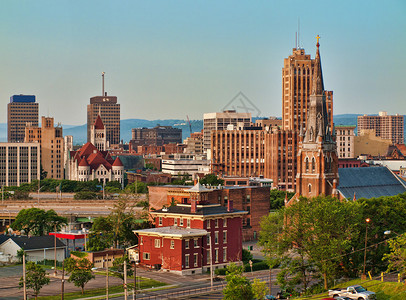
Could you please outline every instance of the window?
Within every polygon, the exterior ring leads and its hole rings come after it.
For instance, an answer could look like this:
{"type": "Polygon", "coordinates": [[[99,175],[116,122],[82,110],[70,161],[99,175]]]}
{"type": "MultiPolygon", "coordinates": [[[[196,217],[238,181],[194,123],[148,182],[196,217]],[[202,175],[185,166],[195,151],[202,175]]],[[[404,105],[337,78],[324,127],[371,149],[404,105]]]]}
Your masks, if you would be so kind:
{"type": "Polygon", "coordinates": [[[198,265],[198,255],[196,252],[194,255],[194,267],[197,267],[198,265]]]}
{"type": "Polygon", "coordinates": [[[250,195],[246,195],[246,202],[249,203],[250,203],[250,195]]]}
{"type": "Polygon", "coordinates": [[[183,224],[183,218],[180,218],[180,226],[183,226],[184,222],[183,224]]]}
{"type": "Polygon", "coordinates": [[[316,162],[315,164],[315,159],[313,156],[312,161],[312,173],[316,172],[315,171],[316,165],[315,167],[316,162]]]}
{"type": "Polygon", "coordinates": [[[174,249],[175,245],[174,240],[171,240],[170,243],[170,249],[174,249]]]}
{"type": "Polygon", "coordinates": [[[190,228],[191,226],[191,219],[187,219],[187,228],[190,228]]]}
{"type": "Polygon", "coordinates": [[[216,219],[215,222],[215,227],[218,228],[218,219],[216,219]]]}
{"type": "Polygon", "coordinates": [[[150,260],[150,253],[146,252],[143,252],[143,259],[146,260],[150,260]]]}
{"type": "Polygon", "coordinates": [[[227,243],[227,231],[223,231],[223,243],[227,243]]]}
{"type": "Polygon", "coordinates": [[[215,249],[215,262],[218,263],[218,258],[219,250],[217,249],[215,249]]]}
{"type": "Polygon", "coordinates": [[[155,239],[154,243],[155,241],[155,248],[160,248],[160,239],[155,239]]]}
{"type": "Polygon", "coordinates": [[[178,219],[176,218],[174,218],[174,226],[177,226],[178,224],[178,219]]]}
{"type": "Polygon", "coordinates": [[[223,220],[223,227],[227,227],[227,220],[225,217],[223,220]]]}
{"type": "Polygon", "coordinates": [[[210,245],[210,235],[209,233],[206,237],[206,244],[209,245],[210,245]]]}
{"type": "Polygon", "coordinates": [[[211,224],[211,220],[207,220],[207,227],[205,228],[210,229],[210,224],[211,226],[210,222],[211,224]]]}
{"type": "Polygon", "coordinates": [[[224,205],[227,205],[228,201],[228,197],[226,196],[224,196],[224,205]]]}
{"type": "Polygon", "coordinates": [[[309,171],[309,161],[307,157],[306,157],[305,161],[305,165],[306,173],[310,172],[309,171]]]}
{"type": "Polygon", "coordinates": [[[227,247],[223,248],[223,262],[226,262],[227,260],[227,248],[225,248],[227,247]]]}
{"type": "Polygon", "coordinates": [[[194,248],[198,248],[199,247],[198,243],[198,239],[194,239],[194,248]]]}
{"type": "Polygon", "coordinates": [[[206,263],[209,264],[210,264],[210,258],[211,254],[210,253],[210,249],[209,249],[205,252],[207,253],[206,256],[207,254],[206,259],[206,263]]]}
{"type": "Polygon", "coordinates": [[[189,254],[186,254],[185,257],[185,268],[189,268],[189,254]]]}
{"type": "Polygon", "coordinates": [[[189,249],[189,240],[185,240],[185,249],[189,249]]]}
{"type": "Polygon", "coordinates": [[[218,244],[218,231],[216,231],[215,234],[215,244],[218,244]]]}
{"type": "Polygon", "coordinates": [[[308,187],[309,193],[311,193],[311,184],[309,184],[308,187]]]}
{"type": "Polygon", "coordinates": [[[159,224],[161,227],[163,223],[162,222],[162,217],[159,217],[159,224]]]}

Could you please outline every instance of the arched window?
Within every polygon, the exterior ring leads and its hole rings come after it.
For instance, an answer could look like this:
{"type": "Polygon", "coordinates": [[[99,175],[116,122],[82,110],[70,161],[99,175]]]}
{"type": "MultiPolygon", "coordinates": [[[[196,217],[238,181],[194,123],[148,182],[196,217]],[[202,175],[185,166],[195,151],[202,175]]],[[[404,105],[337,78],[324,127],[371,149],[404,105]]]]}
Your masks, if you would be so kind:
{"type": "Polygon", "coordinates": [[[329,163],[329,171],[332,172],[332,162],[333,158],[331,157],[330,156],[329,163]]]}
{"type": "Polygon", "coordinates": [[[314,165],[316,165],[314,156],[312,159],[312,173],[316,172],[315,171],[316,166],[314,165]]]}
{"type": "Polygon", "coordinates": [[[305,161],[305,168],[307,174],[309,171],[309,160],[306,156],[305,161]]]}
{"type": "Polygon", "coordinates": [[[308,192],[310,195],[311,191],[311,187],[312,187],[310,183],[308,186],[308,192]]]}

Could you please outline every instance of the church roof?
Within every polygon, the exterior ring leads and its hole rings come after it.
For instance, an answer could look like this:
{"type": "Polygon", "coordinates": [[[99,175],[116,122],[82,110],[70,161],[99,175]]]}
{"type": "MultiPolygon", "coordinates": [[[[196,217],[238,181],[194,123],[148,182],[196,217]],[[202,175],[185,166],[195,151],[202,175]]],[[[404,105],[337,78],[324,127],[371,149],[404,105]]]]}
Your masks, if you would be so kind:
{"type": "Polygon", "coordinates": [[[120,157],[116,157],[116,159],[115,159],[113,164],[111,165],[114,166],[121,166],[119,167],[123,166],[123,165],[120,159],[118,158],[120,157]]]}
{"type": "Polygon", "coordinates": [[[344,197],[352,199],[355,193],[357,199],[362,198],[369,198],[385,196],[394,196],[406,192],[406,185],[393,173],[387,167],[367,167],[363,168],[338,168],[339,176],[339,183],[338,190],[344,197]]]}
{"type": "Polygon", "coordinates": [[[101,115],[98,115],[94,123],[94,129],[104,129],[104,125],[100,116],[101,115]]]}
{"type": "Polygon", "coordinates": [[[82,166],[87,167],[90,165],[87,163],[87,161],[85,157],[83,157],[78,166],[82,166]]]}

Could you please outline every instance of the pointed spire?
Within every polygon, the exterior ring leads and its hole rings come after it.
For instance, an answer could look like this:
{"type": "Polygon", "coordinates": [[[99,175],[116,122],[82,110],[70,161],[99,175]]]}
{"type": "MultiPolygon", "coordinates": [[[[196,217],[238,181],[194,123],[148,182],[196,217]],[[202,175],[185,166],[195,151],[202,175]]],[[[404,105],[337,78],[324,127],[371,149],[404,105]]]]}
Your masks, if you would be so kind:
{"type": "Polygon", "coordinates": [[[320,47],[319,40],[320,38],[317,34],[316,40],[317,38],[317,45],[316,43],[317,48],[315,60],[314,71],[313,75],[312,90],[312,94],[315,95],[322,95],[322,94],[324,90],[324,86],[322,72],[321,62],[319,48],[320,47]]]}
{"type": "Polygon", "coordinates": [[[354,201],[358,200],[356,198],[356,193],[354,191],[353,201],[354,201]]]}

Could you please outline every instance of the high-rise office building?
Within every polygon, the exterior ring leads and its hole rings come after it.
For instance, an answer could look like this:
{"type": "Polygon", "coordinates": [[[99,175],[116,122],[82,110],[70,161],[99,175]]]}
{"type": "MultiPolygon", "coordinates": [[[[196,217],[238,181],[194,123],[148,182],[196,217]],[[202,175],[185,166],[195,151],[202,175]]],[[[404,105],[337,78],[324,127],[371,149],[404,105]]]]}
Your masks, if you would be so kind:
{"type": "Polygon", "coordinates": [[[64,139],[62,133],[62,128],[59,124],[54,128],[54,118],[50,117],[44,117],[43,115],[41,122],[41,127],[28,125],[25,130],[25,142],[32,142],[36,141],[40,143],[41,149],[41,163],[43,168],[47,173],[47,178],[62,179],[64,178],[64,139]]]}
{"type": "Polygon", "coordinates": [[[354,131],[356,126],[354,125],[337,125],[339,126],[335,126],[336,137],[337,149],[337,153],[339,158],[354,158],[354,141],[355,135],[354,131]]]}
{"type": "Polygon", "coordinates": [[[34,95],[14,95],[10,97],[10,102],[7,106],[7,112],[8,142],[23,142],[25,134],[25,127],[28,122],[34,126],[38,126],[39,104],[35,102],[36,99],[34,95]]]}
{"type": "MultiPolygon", "coordinates": [[[[282,128],[286,130],[291,130],[300,131],[301,128],[306,128],[307,116],[308,110],[310,107],[310,97],[312,85],[312,79],[314,71],[315,60],[301,48],[294,48],[292,55],[284,59],[284,65],[282,69],[282,117],[283,123],[282,128]]],[[[331,126],[333,123],[333,91],[324,91],[326,98],[327,112],[329,115],[331,126]]]]}
{"type": "Polygon", "coordinates": [[[240,113],[233,110],[227,110],[223,112],[205,113],[203,119],[203,141],[204,151],[210,150],[211,144],[211,135],[212,131],[219,130],[226,130],[229,124],[235,127],[240,124],[244,127],[248,127],[251,123],[251,113],[240,113]]]}
{"type": "Polygon", "coordinates": [[[381,111],[378,116],[370,116],[366,115],[362,116],[358,116],[357,131],[359,136],[362,130],[370,129],[374,129],[377,137],[381,137],[382,139],[391,140],[393,144],[404,144],[404,116],[399,114],[393,115],[388,115],[386,111],[381,111]]]}
{"type": "Polygon", "coordinates": [[[90,103],[87,107],[87,141],[91,143],[91,128],[95,122],[99,113],[106,130],[106,137],[108,146],[120,143],[120,104],[117,103],[117,96],[108,96],[104,89],[104,73],[102,73],[103,82],[102,95],[104,96],[96,96],[90,98],[90,103]]]}

